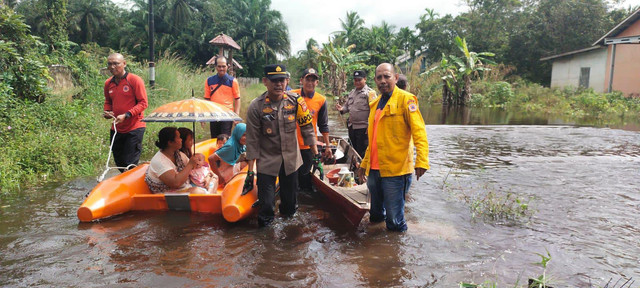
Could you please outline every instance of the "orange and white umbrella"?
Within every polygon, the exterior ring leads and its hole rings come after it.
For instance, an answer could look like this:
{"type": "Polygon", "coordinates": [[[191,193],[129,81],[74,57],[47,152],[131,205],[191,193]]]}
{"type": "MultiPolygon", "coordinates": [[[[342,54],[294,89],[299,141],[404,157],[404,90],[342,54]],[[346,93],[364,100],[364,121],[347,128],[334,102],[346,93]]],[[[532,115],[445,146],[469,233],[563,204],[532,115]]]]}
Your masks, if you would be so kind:
{"type": "Polygon", "coordinates": [[[160,106],[147,115],[142,121],[149,122],[206,122],[229,121],[242,121],[242,118],[228,108],[220,104],[211,101],[193,98],[189,99],[183,100],[168,103],[160,106]]]}
{"type": "MultiPolygon", "coordinates": [[[[197,99],[192,97],[191,99],[182,100],[168,103],[160,106],[154,110],[141,121],[148,122],[193,122],[193,127],[194,139],[195,141],[195,122],[239,121],[242,121],[242,118],[234,112],[225,106],[208,100],[197,99]]],[[[194,152],[195,150],[195,142],[194,140],[194,152]]]]}

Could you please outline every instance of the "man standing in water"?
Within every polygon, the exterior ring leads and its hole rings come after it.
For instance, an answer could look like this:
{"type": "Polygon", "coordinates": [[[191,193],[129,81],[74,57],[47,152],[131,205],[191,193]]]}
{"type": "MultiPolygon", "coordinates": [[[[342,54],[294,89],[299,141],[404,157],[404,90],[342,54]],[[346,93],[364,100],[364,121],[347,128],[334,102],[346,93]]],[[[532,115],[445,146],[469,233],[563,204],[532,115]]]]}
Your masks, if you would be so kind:
{"type": "Polygon", "coordinates": [[[310,145],[314,155],[318,155],[315,137],[313,133],[312,118],[304,100],[295,93],[285,92],[286,74],[286,66],[277,64],[265,66],[262,81],[268,91],[251,101],[247,114],[246,142],[247,154],[246,159],[249,160],[248,173],[243,191],[248,191],[253,188],[254,174],[254,165],[257,161],[257,175],[258,197],[260,205],[258,213],[258,223],[260,227],[269,225],[274,220],[276,181],[277,177],[279,181],[281,202],[279,206],[280,214],[284,216],[293,216],[297,209],[298,175],[297,170],[302,164],[302,160],[298,145],[298,139],[296,133],[296,126],[300,126],[305,144],[310,145]]]}
{"type": "Polygon", "coordinates": [[[370,145],[367,149],[360,167],[357,172],[361,180],[365,172],[368,176],[367,186],[371,194],[370,223],[386,221],[386,226],[389,230],[402,232],[407,230],[404,214],[405,197],[411,184],[412,174],[414,167],[411,140],[415,143],[417,153],[415,167],[415,173],[418,180],[429,168],[428,151],[428,144],[424,120],[418,108],[417,96],[396,87],[398,76],[390,63],[382,63],[375,70],[375,82],[381,95],[371,103],[370,107],[375,110],[370,111],[368,131],[370,145]]]}
{"type": "MultiPolygon", "coordinates": [[[[332,158],[332,153],[329,144],[329,136],[328,113],[326,106],[326,97],[316,92],[315,88],[317,87],[319,81],[319,77],[315,69],[309,68],[304,70],[300,82],[302,88],[291,90],[291,92],[300,95],[305,102],[312,117],[313,132],[316,136],[319,129],[325,144],[325,149],[324,153],[327,158],[332,158]]],[[[312,153],[309,145],[304,145],[300,127],[297,132],[301,155],[303,160],[303,164],[298,172],[298,181],[300,189],[311,189],[311,170],[313,159],[316,155],[312,153]]]]}
{"type": "Polygon", "coordinates": [[[375,91],[366,85],[366,72],[363,70],[356,70],[353,75],[354,88],[349,94],[344,106],[336,103],[335,108],[342,114],[349,113],[348,124],[348,135],[354,148],[362,158],[369,144],[367,132],[368,122],[368,118],[370,110],[369,103],[377,97],[375,91]]]}
{"type": "MultiPolygon", "coordinates": [[[[239,115],[241,102],[239,85],[237,79],[227,74],[228,67],[227,60],[224,56],[217,56],[214,62],[216,66],[217,74],[207,78],[205,85],[204,98],[211,101],[221,104],[239,115]]],[[[219,121],[210,123],[210,132],[212,138],[216,137],[221,134],[231,135],[233,123],[233,121],[219,121]]]]}
{"type": "Polygon", "coordinates": [[[138,76],[130,73],[125,70],[126,66],[126,62],[123,56],[119,53],[115,53],[108,56],[107,67],[113,76],[106,80],[104,87],[104,93],[105,99],[104,106],[103,117],[107,119],[114,119],[117,131],[114,131],[113,124],[110,133],[110,139],[113,143],[112,149],[115,163],[123,173],[130,164],[137,165],[141,154],[143,136],[147,125],[141,121],[143,118],[143,112],[148,106],[146,90],[143,80],[138,76]]]}

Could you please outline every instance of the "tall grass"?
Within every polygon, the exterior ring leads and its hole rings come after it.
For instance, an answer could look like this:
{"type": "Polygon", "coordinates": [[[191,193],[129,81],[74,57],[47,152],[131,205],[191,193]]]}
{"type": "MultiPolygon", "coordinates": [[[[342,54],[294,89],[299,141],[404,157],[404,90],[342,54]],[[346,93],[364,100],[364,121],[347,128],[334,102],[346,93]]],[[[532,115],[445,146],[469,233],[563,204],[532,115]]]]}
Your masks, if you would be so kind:
{"type": "MultiPolygon", "coordinates": [[[[4,151],[0,166],[0,194],[18,190],[30,185],[34,185],[46,180],[71,177],[95,173],[96,169],[95,163],[99,163],[100,155],[106,153],[105,147],[107,142],[108,135],[100,132],[107,132],[102,126],[99,120],[102,110],[101,101],[95,96],[102,92],[102,88],[93,87],[83,91],[76,99],[70,102],[66,101],[61,97],[47,97],[47,101],[40,103],[11,99],[7,97],[0,97],[0,106],[7,109],[3,111],[0,121],[0,150],[4,151]]],[[[100,83],[96,81],[92,83],[97,87],[100,83]]]]}
{"type": "MultiPolygon", "coordinates": [[[[99,71],[105,63],[106,55],[93,55],[97,57],[84,57],[84,64],[87,68],[82,82],[84,86],[74,91],[48,95],[43,103],[25,102],[7,97],[7,88],[0,83],[0,150],[5,151],[0,161],[0,194],[18,192],[27,187],[54,180],[64,180],[80,176],[96,176],[102,170],[108,157],[110,121],[101,117],[104,102],[103,85],[108,76],[100,75],[99,71]],[[74,94],[69,102],[68,93],[74,94]]],[[[147,88],[149,106],[145,112],[149,113],[162,104],[191,97],[193,88],[195,98],[203,98],[205,79],[215,73],[209,70],[193,68],[184,61],[175,55],[165,54],[156,63],[155,89],[147,88]]],[[[182,126],[192,128],[191,123],[148,123],[143,142],[143,151],[141,161],[149,160],[157,150],[154,144],[159,130],[166,126],[182,126]]],[[[264,91],[264,87],[260,84],[246,88],[241,87],[242,106],[241,117],[245,117],[249,102],[264,91]]],[[[142,77],[148,83],[147,64],[127,61],[127,70],[142,77]]],[[[208,125],[204,129],[197,123],[196,128],[197,140],[209,139],[208,125]]]]}

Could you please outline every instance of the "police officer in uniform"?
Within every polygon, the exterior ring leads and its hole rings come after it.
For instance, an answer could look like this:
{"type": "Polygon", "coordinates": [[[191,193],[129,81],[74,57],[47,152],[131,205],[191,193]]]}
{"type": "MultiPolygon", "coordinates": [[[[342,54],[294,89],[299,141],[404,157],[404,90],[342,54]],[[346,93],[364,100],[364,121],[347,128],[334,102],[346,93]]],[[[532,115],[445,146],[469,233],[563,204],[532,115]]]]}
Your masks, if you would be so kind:
{"type": "Polygon", "coordinates": [[[257,162],[257,175],[258,197],[260,205],[258,216],[258,225],[267,226],[273,221],[275,214],[275,202],[276,178],[279,177],[280,195],[281,202],[279,206],[280,215],[291,216],[296,212],[297,206],[298,179],[297,170],[302,164],[296,131],[296,123],[300,126],[304,142],[311,147],[316,165],[319,161],[319,156],[312,124],[312,117],[303,99],[294,93],[286,92],[286,66],[278,64],[266,65],[262,81],[268,90],[250,103],[247,114],[246,141],[248,166],[249,172],[245,182],[244,192],[253,187],[253,176],[254,166],[257,162]]]}
{"type": "Polygon", "coordinates": [[[363,157],[368,146],[368,137],[367,133],[369,112],[370,112],[369,103],[374,100],[377,96],[374,90],[370,88],[366,85],[366,79],[367,75],[364,70],[356,70],[353,75],[354,87],[355,87],[349,94],[344,106],[336,103],[335,107],[341,114],[348,113],[350,114],[348,120],[348,134],[354,149],[363,157]]]}

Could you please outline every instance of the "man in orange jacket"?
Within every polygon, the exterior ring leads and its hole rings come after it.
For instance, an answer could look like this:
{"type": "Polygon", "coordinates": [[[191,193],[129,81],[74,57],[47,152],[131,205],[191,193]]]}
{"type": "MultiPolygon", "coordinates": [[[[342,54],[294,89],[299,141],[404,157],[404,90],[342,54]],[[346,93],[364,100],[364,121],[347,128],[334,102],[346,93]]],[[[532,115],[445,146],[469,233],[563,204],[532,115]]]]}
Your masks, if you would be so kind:
{"type": "MultiPolygon", "coordinates": [[[[315,90],[319,81],[319,77],[315,69],[309,68],[304,70],[300,82],[302,88],[289,91],[302,96],[312,116],[312,122],[315,136],[319,130],[322,135],[325,146],[324,156],[331,159],[332,153],[328,144],[330,140],[329,139],[328,112],[326,105],[326,97],[322,95],[315,90]]],[[[321,157],[312,153],[309,145],[304,145],[300,128],[298,125],[297,132],[299,146],[303,161],[303,164],[298,171],[298,184],[301,189],[311,189],[311,170],[314,157],[320,159],[321,157]]]]}
{"type": "MultiPolygon", "coordinates": [[[[234,112],[239,115],[241,103],[239,84],[237,80],[227,73],[228,67],[227,59],[223,56],[217,56],[215,62],[217,74],[207,78],[205,82],[204,97],[206,99],[223,105],[234,112]]],[[[231,135],[233,123],[233,121],[219,121],[217,122],[210,122],[210,128],[211,138],[215,138],[221,134],[231,135]]],[[[206,124],[202,123],[203,127],[206,124]]]]}
{"type": "Polygon", "coordinates": [[[405,198],[410,186],[414,169],[412,139],[416,148],[415,174],[418,180],[429,168],[428,151],[428,143],[425,124],[418,107],[417,96],[396,87],[398,76],[390,63],[383,63],[376,68],[375,75],[375,81],[381,96],[370,103],[370,108],[368,132],[369,144],[360,167],[357,172],[360,179],[364,178],[363,174],[368,174],[367,186],[371,194],[370,223],[385,221],[387,229],[402,232],[407,230],[404,214],[405,198]]]}

